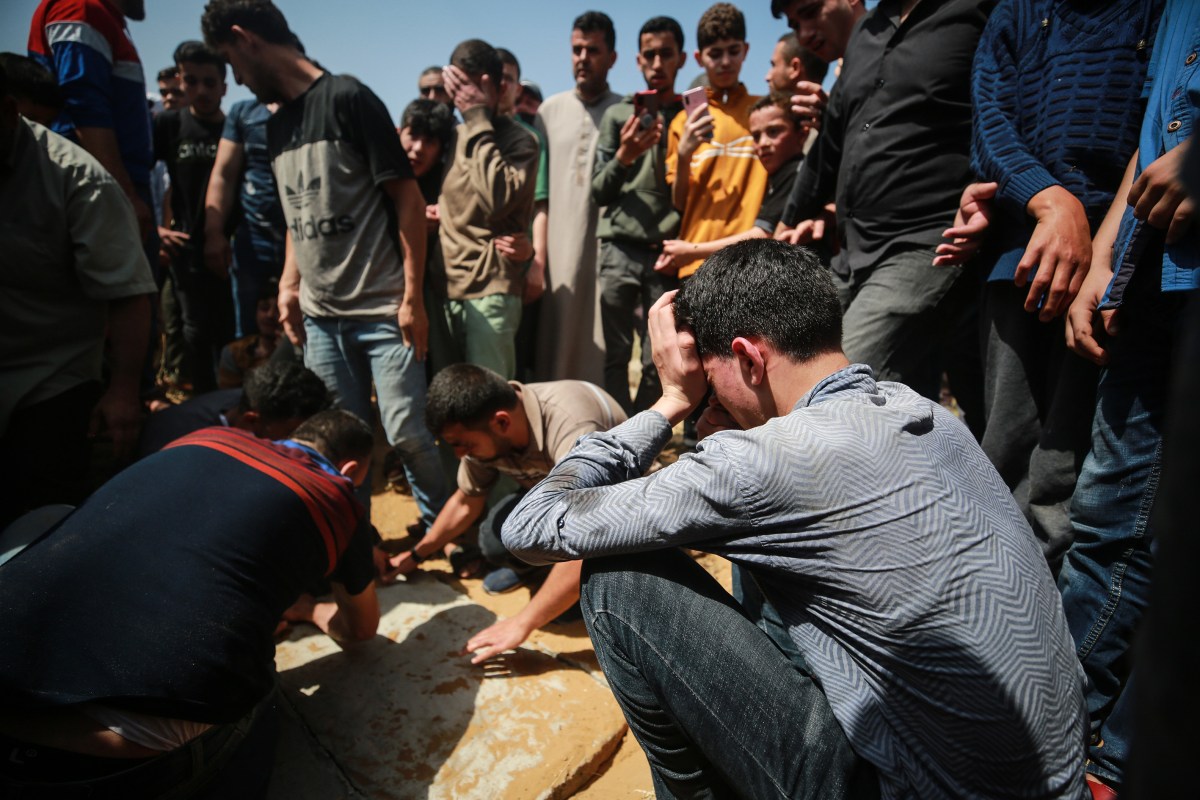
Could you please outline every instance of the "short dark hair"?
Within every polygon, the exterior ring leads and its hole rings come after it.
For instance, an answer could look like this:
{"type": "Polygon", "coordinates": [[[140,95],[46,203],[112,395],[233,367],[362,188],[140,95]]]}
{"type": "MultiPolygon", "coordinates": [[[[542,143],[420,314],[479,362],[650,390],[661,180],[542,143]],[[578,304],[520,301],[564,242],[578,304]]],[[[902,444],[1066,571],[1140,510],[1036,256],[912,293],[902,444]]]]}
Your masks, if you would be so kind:
{"type": "Polygon", "coordinates": [[[731,3],[716,3],[707,9],[702,15],[699,21],[697,31],[697,45],[701,50],[717,41],[728,39],[740,41],[746,41],[746,28],[744,14],[731,3]]]}
{"type": "Polygon", "coordinates": [[[495,48],[485,41],[478,39],[468,39],[457,45],[450,56],[450,64],[459,68],[473,78],[486,75],[492,80],[494,86],[498,87],[501,80],[503,71],[501,60],[495,48]]]}
{"type": "Polygon", "coordinates": [[[232,27],[236,25],[255,34],[268,43],[299,46],[299,40],[291,30],[282,12],[269,0],[209,0],[202,15],[201,27],[205,42],[212,47],[233,41],[232,27]]]}
{"type": "Polygon", "coordinates": [[[216,52],[200,41],[194,40],[189,40],[181,43],[174,52],[173,58],[177,66],[181,66],[185,63],[196,64],[205,64],[212,65],[218,68],[223,81],[226,77],[226,64],[223,58],[216,52]]]}
{"type": "Polygon", "coordinates": [[[506,48],[495,48],[502,64],[515,67],[516,69],[518,81],[519,81],[521,73],[520,63],[514,54],[506,48]]]}
{"type": "Polygon", "coordinates": [[[779,18],[783,16],[787,9],[795,0],[772,0],[770,8],[773,18],[779,18]]]}
{"type": "Polygon", "coordinates": [[[800,59],[807,80],[817,83],[823,83],[828,70],[828,62],[818,56],[809,49],[800,44],[795,32],[789,32],[778,39],[779,43],[784,43],[783,56],[788,62],[795,58],[800,59]]]}
{"type": "Polygon", "coordinates": [[[306,418],[333,407],[333,397],[326,385],[312,370],[292,361],[268,362],[246,373],[239,409],[243,411],[255,410],[264,419],[277,421],[306,418]]]}
{"type": "Polygon", "coordinates": [[[371,456],[374,445],[374,436],[371,427],[356,415],[343,409],[329,409],[313,415],[295,429],[289,438],[311,444],[319,452],[336,464],[351,460],[363,461],[371,456]]]}
{"type": "Polygon", "coordinates": [[[425,98],[419,98],[410,102],[401,115],[400,127],[409,129],[413,135],[437,138],[444,150],[448,146],[455,127],[453,113],[447,105],[441,102],[425,98]]]}
{"type": "Polygon", "coordinates": [[[474,364],[461,363],[447,366],[435,376],[428,388],[425,415],[426,426],[436,438],[450,425],[460,424],[469,429],[479,429],[484,427],[496,411],[513,409],[518,401],[516,391],[503,377],[488,369],[474,364]]]}
{"type": "Polygon", "coordinates": [[[443,72],[443,67],[435,65],[426,68],[420,73],[419,78],[427,75],[434,74],[441,75],[443,72]]]}
{"type": "Polygon", "coordinates": [[[680,23],[672,17],[664,16],[656,16],[646,21],[639,32],[638,43],[640,51],[641,37],[647,34],[662,33],[670,33],[675,39],[678,48],[683,51],[685,46],[684,33],[680,23]]]}
{"type": "Polygon", "coordinates": [[[780,109],[786,118],[790,120],[797,131],[801,130],[803,122],[793,111],[791,101],[789,96],[777,92],[773,92],[758,98],[751,108],[751,114],[762,109],[774,107],[780,109]]]}
{"type": "Polygon", "coordinates": [[[615,51],[616,37],[614,25],[610,17],[602,11],[586,11],[573,21],[572,30],[578,30],[584,33],[602,32],[609,52],[615,51]]]}
{"type": "Polygon", "coordinates": [[[761,337],[795,361],[807,361],[819,355],[841,350],[842,314],[837,292],[829,272],[811,250],[773,240],[759,239],[735,243],[710,256],[684,284],[674,299],[677,326],[691,328],[700,356],[731,357],[733,339],[740,337],[761,337]]]}
{"type": "Polygon", "coordinates": [[[156,78],[156,82],[164,82],[174,80],[178,80],[178,65],[173,65],[171,66],[162,68],[157,74],[156,78]]]}
{"type": "Polygon", "coordinates": [[[0,64],[7,74],[7,92],[15,98],[52,109],[61,110],[64,100],[61,89],[54,75],[41,64],[27,56],[8,52],[0,53],[0,64]]]}

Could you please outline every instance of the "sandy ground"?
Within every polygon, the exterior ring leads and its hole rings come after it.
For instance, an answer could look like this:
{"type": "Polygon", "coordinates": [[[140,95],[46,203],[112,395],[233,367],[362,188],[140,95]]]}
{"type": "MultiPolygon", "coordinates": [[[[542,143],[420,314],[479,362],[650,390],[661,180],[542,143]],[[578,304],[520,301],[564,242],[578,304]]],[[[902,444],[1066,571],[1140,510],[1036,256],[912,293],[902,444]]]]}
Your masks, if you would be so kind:
{"type": "MultiPolygon", "coordinates": [[[[653,797],[649,768],[642,750],[627,730],[615,754],[596,764],[594,775],[576,792],[564,796],[596,800],[618,800],[653,797]]],[[[551,624],[533,634],[525,645],[568,660],[590,671],[600,671],[582,621],[565,625],[551,624]]],[[[438,574],[439,579],[474,602],[501,617],[512,616],[528,602],[530,592],[523,588],[504,595],[494,596],[484,593],[480,579],[457,579],[450,574],[448,562],[433,558],[422,565],[423,569],[438,574]]],[[[391,548],[401,548],[405,543],[407,525],[416,519],[417,512],[410,496],[385,490],[373,497],[372,519],[391,548]]],[[[728,589],[729,583],[729,564],[722,559],[706,555],[697,557],[728,589]]],[[[531,798],[538,793],[534,787],[527,787],[531,798]]]]}

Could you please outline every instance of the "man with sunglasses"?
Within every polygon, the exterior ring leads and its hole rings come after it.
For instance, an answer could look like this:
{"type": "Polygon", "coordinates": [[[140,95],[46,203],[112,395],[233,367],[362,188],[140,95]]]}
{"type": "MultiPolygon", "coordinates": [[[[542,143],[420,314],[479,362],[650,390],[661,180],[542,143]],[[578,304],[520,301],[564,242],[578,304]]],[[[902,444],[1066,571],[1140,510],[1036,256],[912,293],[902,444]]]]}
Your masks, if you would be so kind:
{"type": "Polygon", "coordinates": [[[220,103],[226,91],[226,67],[221,57],[198,41],[185,41],[174,51],[187,106],[182,109],[160,113],[154,122],[154,156],[165,162],[172,182],[159,236],[170,261],[171,276],[183,323],[184,369],[197,393],[216,390],[215,364],[221,347],[233,338],[233,309],[227,274],[215,274],[204,268],[202,244],[204,201],[225,119],[220,103]]]}
{"type": "Polygon", "coordinates": [[[430,66],[421,73],[418,80],[418,97],[437,101],[453,108],[454,104],[444,84],[442,66],[430,66]]]}

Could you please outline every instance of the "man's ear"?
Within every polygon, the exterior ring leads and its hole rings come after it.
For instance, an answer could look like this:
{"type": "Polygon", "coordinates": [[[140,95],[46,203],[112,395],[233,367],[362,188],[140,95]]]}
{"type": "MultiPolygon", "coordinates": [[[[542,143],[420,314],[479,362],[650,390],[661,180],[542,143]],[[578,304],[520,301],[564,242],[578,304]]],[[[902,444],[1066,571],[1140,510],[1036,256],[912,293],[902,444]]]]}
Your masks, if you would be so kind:
{"type": "Polygon", "coordinates": [[[247,431],[255,432],[261,422],[261,415],[257,410],[249,409],[240,413],[232,426],[247,431]]]}
{"type": "Polygon", "coordinates": [[[513,421],[512,415],[510,411],[502,409],[494,412],[489,422],[490,426],[495,433],[506,434],[510,432],[512,427],[513,421]]]}
{"type": "Polygon", "coordinates": [[[751,340],[744,337],[736,337],[731,344],[734,356],[737,360],[750,385],[758,386],[762,383],[766,375],[766,365],[767,353],[751,340]]]}
{"type": "Polygon", "coordinates": [[[370,457],[367,457],[365,460],[347,459],[336,465],[340,474],[350,479],[356,487],[361,486],[369,473],[370,457]]]}
{"type": "Polygon", "coordinates": [[[803,79],[807,79],[807,74],[805,76],[803,64],[799,57],[793,57],[788,65],[791,75],[799,76],[794,80],[799,81],[803,75],[803,79]]]}
{"type": "Polygon", "coordinates": [[[243,27],[235,24],[230,26],[230,32],[233,36],[238,44],[247,45],[252,44],[252,38],[250,32],[243,27]]]}
{"type": "Polygon", "coordinates": [[[698,65],[703,69],[704,67],[704,62],[703,62],[700,49],[696,49],[693,54],[694,59],[698,65]]]}

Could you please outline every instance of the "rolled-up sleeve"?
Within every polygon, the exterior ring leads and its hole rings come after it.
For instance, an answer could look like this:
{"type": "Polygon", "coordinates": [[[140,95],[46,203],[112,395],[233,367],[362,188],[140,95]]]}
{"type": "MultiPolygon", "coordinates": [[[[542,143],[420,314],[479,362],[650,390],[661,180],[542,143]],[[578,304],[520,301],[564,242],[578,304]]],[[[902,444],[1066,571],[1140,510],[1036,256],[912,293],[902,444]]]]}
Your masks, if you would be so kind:
{"type": "Polygon", "coordinates": [[[522,501],[503,524],[502,539],[509,551],[532,565],[725,540],[743,534],[750,523],[736,473],[717,436],[703,443],[697,451],[650,475],[645,474],[672,434],[666,418],[649,410],[606,432],[587,435],[522,501]]]}

